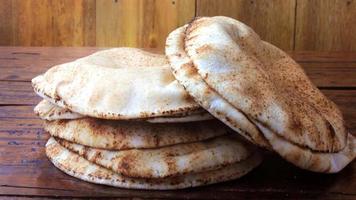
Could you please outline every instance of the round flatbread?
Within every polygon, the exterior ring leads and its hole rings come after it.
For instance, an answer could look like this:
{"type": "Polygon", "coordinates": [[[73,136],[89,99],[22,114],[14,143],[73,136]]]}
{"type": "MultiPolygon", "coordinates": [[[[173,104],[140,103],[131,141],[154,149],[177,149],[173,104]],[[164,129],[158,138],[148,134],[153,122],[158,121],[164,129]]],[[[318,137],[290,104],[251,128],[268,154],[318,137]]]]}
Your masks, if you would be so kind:
{"type": "Polygon", "coordinates": [[[143,178],[163,178],[218,169],[223,167],[249,158],[256,150],[239,139],[237,135],[229,135],[222,136],[207,140],[183,144],[178,144],[159,148],[149,149],[141,149],[121,150],[117,151],[93,148],[73,143],[60,139],[56,139],[62,146],[78,154],[91,162],[128,177],[143,178]]]}
{"type": "Polygon", "coordinates": [[[146,119],[147,122],[154,123],[180,123],[193,122],[210,120],[215,119],[212,115],[205,111],[204,111],[200,113],[199,112],[193,113],[189,115],[185,116],[181,116],[173,117],[175,116],[165,117],[157,117],[146,119]]]}
{"type": "Polygon", "coordinates": [[[91,55],[72,62],[59,65],[51,68],[47,72],[32,79],[32,85],[36,93],[45,99],[64,108],[66,108],[76,113],[87,116],[106,119],[136,119],[177,115],[188,115],[197,111],[201,112],[203,111],[184,90],[171,73],[168,63],[164,55],[150,53],[134,48],[117,48],[113,49],[100,51],[91,55]]]}
{"type": "Polygon", "coordinates": [[[55,120],[72,119],[77,119],[86,117],[82,115],[71,111],[70,109],[60,107],[46,100],[42,100],[35,106],[34,110],[35,114],[41,118],[41,119],[51,121],[55,120]]]}
{"type": "Polygon", "coordinates": [[[62,171],[69,175],[88,182],[123,188],[134,189],[150,189],[161,190],[178,189],[201,186],[236,179],[246,174],[259,165],[262,159],[259,154],[255,154],[248,159],[225,167],[218,170],[209,171],[205,172],[174,177],[157,179],[148,179],[132,178],[126,177],[112,171],[90,162],[85,159],[61,146],[54,138],[50,138],[46,145],[46,154],[53,164],[62,171]]]}
{"type": "Polygon", "coordinates": [[[91,147],[115,150],[119,150],[137,148],[154,148],[176,144],[200,141],[211,138],[227,134],[229,129],[217,120],[212,120],[208,123],[200,122],[181,123],[159,124],[148,123],[146,122],[109,120],[104,120],[92,118],[80,118],[82,119],[68,120],[45,121],[44,129],[53,136],[57,137],[76,143],[91,147]]]}
{"type": "Polygon", "coordinates": [[[185,49],[197,72],[207,85],[216,91],[220,96],[233,105],[236,109],[240,110],[250,118],[263,124],[276,134],[295,144],[309,148],[314,151],[327,152],[339,152],[346,146],[347,133],[344,126],[342,115],[336,105],[327,98],[313,85],[299,65],[285,53],[272,45],[262,41],[254,31],[243,23],[228,17],[207,17],[194,20],[186,29],[185,44],[185,49]]]}
{"type": "Polygon", "coordinates": [[[185,30],[188,26],[183,26],[170,33],[166,42],[166,54],[171,64],[173,73],[177,79],[199,104],[217,118],[251,142],[265,148],[269,148],[269,144],[254,124],[249,120],[245,114],[241,112],[224,99],[210,87],[208,86],[196,71],[193,64],[190,59],[186,54],[184,50],[184,44],[185,30]]]}
{"type": "Polygon", "coordinates": [[[261,40],[249,27],[233,19],[225,17],[204,17],[196,19],[188,26],[181,27],[171,33],[167,39],[166,52],[176,78],[197,102],[217,118],[254,143],[274,150],[287,160],[302,168],[314,171],[331,173],[338,172],[354,159],[356,153],[352,148],[354,141],[346,132],[341,113],[335,104],[328,99],[313,85],[299,65],[292,60],[287,54],[270,44],[261,40]],[[235,113],[240,114],[240,118],[231,116],[239,116],[235,113]],[[258,126],[257,130],[251,126],[258,126]]]}
{"type": "Polygon", "coordinates": [[[347,146],[341,151],[336,153],[327,153],[311,151],[310,149],[296,145],[285,140],[272,132],[261,124],[257,123],[258,127],[264,132],[264,134],[273,146],[273,149],[278,152],[281,156],[291,163],[296,165],[301,168],[312,171],[316,172],[327,173],[336,173],[340,171],[344,168],[351,162],[355,159],[356,155],[356,138],[352,134],[348,134],[347,146]]]}
{"type": "MultiPolygon", "coordinates": [[[[86,116],[73,112],[67,108],[63,108],[48,101],[44,99],[38,103],[35,107],[34,110],[35,114],[39,116],[41,119],[51,121],[55,120],[70,119],[74,119],[85,118],[86,116]]],[[[198,121],[202,121],[214,119],[208,112],[203,111],[201,112],[194,112],[189,115],[185,116],[180,116],[158,117],[154,117],[145,119],[141,119],[152,123],[181,123],[198,121]]]]}

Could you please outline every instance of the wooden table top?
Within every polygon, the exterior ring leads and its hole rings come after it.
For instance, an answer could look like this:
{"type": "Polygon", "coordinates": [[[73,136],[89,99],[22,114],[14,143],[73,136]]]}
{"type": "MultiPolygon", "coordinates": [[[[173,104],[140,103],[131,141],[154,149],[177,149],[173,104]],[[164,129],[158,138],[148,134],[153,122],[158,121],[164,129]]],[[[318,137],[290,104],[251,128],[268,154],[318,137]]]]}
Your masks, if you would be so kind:
{"type": "MultiPolygon", "coordinates": [[[[35,76],[46,71],[51,66],[85,56],[100,49],[96,48],[12,47],[0,47],[0,197],[104,197],[140,198],[169,199],[183,198],[188,199],[226,199],[237,198],[260,199],[292,198],[335,199],[356,199],[356,161],[352,163],[339,174],[321,174],[304,171],[293,166],[272,153],[267,155],[262,165],[241,179],[213,185],[183,190],[167,191],[128,190],[92,184],[71,177],[56,169],[47,159],[44,152],[44,148],[48,135],[43,131],[41,120],[33,114],[33,106],[40,101],[31,88],[30,80],[35,76]]],[[[338,104],[344,115],[347,127],[351,133],[356,133],[356,53],[291,52],[292,57],[302,65],[313,82],[330,98],[338,104]]]]}

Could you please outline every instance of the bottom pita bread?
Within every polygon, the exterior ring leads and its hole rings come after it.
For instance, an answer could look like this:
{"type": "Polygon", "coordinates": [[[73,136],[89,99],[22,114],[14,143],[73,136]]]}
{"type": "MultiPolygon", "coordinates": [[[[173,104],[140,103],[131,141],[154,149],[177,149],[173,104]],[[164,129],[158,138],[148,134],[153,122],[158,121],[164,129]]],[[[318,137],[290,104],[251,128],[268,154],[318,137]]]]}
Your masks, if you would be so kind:
{"type": "Polygon", "coordinates": [[[239,162],[217,170],[198,173],[168,178],[158,179],[145,179],[124,177],[124,176],[92,163],[63,147],[52,137],[49,140],[46,145],[46,154],[53,164],[62,171],[71,176],[93,183],[107,185],[117,187],[133,189],[153,189],[160,190],[179,189],[200,186],[236,179],[246,174],[256,167],[261,163],[261,159],[260,155],[256,153],[249,158],[241,162],[239,162]]]}
{"type": "Polygon", "coordinates": [[[62,146],[80,155],[89,161],[128,177],[143,178],[163,178],[218,169],[249,158],[256,150],[256,149],[245,143],[235,134],[230,134],[202,141],[189,143],[172,145],[160,148],[146,149],[136,149],[115,151],[93,148],[73,143],[60,139],[56,138],[57,142],[62,146]]]}

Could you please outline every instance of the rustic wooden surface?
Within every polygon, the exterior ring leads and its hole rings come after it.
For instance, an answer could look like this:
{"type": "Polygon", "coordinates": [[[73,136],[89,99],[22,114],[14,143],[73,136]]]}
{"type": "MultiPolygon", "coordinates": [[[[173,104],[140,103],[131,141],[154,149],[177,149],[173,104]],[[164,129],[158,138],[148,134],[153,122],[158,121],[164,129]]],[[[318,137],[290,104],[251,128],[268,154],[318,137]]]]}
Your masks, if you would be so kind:
{"type": "MultiPolygon", "coordinates": [[[[87,183],[66,175],[55,168],[46,158],[44,152],[44,144],[49,136],[42,130],[41,121],[33,113],[33,107],[41,99],[33,93],[30,83],[31,78],[47,70],[50,66],[72,60],[79,57],[87,55],[99,49],[97,48],[32,48],[0,47],[0,197],[16,197],[20,198],[37,197],[110,197],[163,199],[161,198],[175,199],[179,198],[190,199],[231,199],[235,198],[250,199],[267,199],[286,198],[299,199],[303,198],[314,199],[356,199],[356,162],[352,163],[339,174],[330,175],[308,172],[297,168],[284,161],[274,154],[267,154],[264,163],[248,175],[238,180],[197,188],[174,191],[153,191],[121,189],[87,183]]],[[[314,83],[318,85],[324,93],[339,105],[344,115],[347,126],[351,133],[356,133],[356,53],[331,53],[298,52],[290,54],[304,67],[314,83]]]]}
{"type": "Polygon", "coordinates": [[[285,50],[350,51],[356,51],[356,39],[355,35],[356,27],[356,0],[350,0],[219,0],[74,0],[0,0],[0,45],[16,46],[131,46],[145,48],[160,48],[164,47],[166,37],[170,31],[188,22],[195,16],[204,16],[223,15],[233,17],[244,22],[253,28],[264,39],[285,50]]]}

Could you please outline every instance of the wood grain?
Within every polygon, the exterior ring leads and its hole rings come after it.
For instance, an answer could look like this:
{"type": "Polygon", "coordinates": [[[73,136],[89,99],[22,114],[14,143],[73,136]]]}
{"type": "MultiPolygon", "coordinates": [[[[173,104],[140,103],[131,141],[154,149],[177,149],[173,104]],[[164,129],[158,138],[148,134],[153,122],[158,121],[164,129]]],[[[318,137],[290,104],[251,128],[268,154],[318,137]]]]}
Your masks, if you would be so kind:
{"type": "Polygon", "coordinates": [[[120,46],[164,48],[165,39],[169,32],[175,28],[188,22],[195,16],[203,16],[223,15],[236,18],[251,26],[264,40],[268,41],[285,50],[349,51],[356,51],[356,39],[354,35],[356,28],[354,21],[356,17],[356,0],[350,0],[226,0],[222,1],[216,0],[74,0],[63,0],[59,1],[43,0],[0,0],[0,45],[31,46],[100,46],[105,47],[120,46]]]}
{"type": "Polygon", "coordinates": [[[95,45],[95,0],[78,0],[74,1],[68,0],[55,1],[47,0],[12,0],[13,32],[13,36],[12,45],[31,46],[91,46],[95,45]]]}
{"type": "Polygon", "coordinates": [[[295,7],[295,0],[227,0],[223,1],[215,0],[197,0],[197,16],[211,16],[222,15],[235,18],[245,23],[251,27],[260,35],[262,39],[268,41],[277,46],[285,50],[293,50],[294,27],[295,7]]]}
{"type": "Polygon", "coordinates": [[[1,0],[0,11],[0,45],[6,45],[8,46],[12,44],[13,30],[12,4],[12,0],[1,0]]]}
{"type": "Polygon", "coordinates": [[[96,42],[97,46],[125,46],[147,48],[159,48],[163,49],[165,45],[165,39],[170,32],[176,28],[186,23],[194,17],[195,7],[195,2],[190,0],[123,0],[115,1],[110,0],[106,1],[97,1],[97,8],[96,12],[97,26],[96,28],[97,38],[96,42]]]}
{"type": "Polygon", "coordinates": [[[356,29],[356,25],[355,21],[356,17],[356,1],[352,0],[329,0],[325,1],[313,0],[298,0],[297,3],[296,34],[295,41],[296,41],[295,50],[306,50],[329,51],[356,51],[356,39],[355,35],[356,29]]]}
{"type": "MultiPolygon", "coordinates": [[[[2,73],[0,73],[0,80],[7,81],[29,81],[37,75],[43,73],[52,66],[74,60],[80,57],[86,56],[102,48],[89,47],[85,48],[52,47],[42,48],[38,48],[34,47],[30,48],[6,47],[0,47],[0,69],[2,73]]],[[[294,52],[289,54],[298,62],[299,62],[313,82],[320,87],[356,87],[356,53],[330,53],[294,52]]],[[[2,92],[9,91],[10,90],[5,90],[2,92]]],[[[161,53],[163,51],[157,51],[161,53]]]]}

